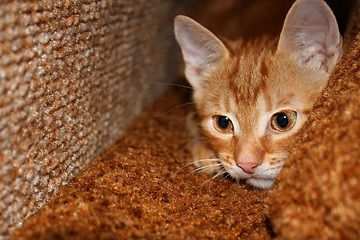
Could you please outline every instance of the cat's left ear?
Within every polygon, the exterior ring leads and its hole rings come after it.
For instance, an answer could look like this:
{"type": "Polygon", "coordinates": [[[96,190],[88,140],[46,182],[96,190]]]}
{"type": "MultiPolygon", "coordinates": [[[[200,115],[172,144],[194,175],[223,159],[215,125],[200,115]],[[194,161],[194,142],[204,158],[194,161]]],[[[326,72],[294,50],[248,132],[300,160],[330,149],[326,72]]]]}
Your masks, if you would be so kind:
{"type": "Polygon", "coordinates": [[[185,62],[185,74],[189,82],[193,87],[195,89],[203,88],[206,81],[206,77],[210,69],[217,65],[223,57],[227,56],[227,50],[223,42],[219,39],[207,29],[195,21],[188,17],[180,15],[175,18],[174,29],[176,39],[180,45],[185,62]]]}
{"type": "Polygon", "coordinates": [[[335,17],[331,10],[324,0],[297,0],[290,9],[286,17],[279,41],[277,52],[292,55],[298,60],[300,65],[311,65],[316,67],[318,69],[330,73],[334,68],[342,54],[342,39],[339,31],[337,22],[335,17]]]}

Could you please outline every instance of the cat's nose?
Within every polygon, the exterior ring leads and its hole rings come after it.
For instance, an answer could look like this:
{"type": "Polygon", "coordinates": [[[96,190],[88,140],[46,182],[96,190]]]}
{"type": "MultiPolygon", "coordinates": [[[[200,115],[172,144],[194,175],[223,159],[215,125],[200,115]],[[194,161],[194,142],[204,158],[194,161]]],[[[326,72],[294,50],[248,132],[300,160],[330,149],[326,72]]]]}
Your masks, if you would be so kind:
{"type": "Polygon", "coordinates": [[[237,166],[241,168],[245,173],[252,174],[254,173],[256,168],[257,168],[259,164],[254,162],[246,162],[244,163],[238,163],[237,166]]]}

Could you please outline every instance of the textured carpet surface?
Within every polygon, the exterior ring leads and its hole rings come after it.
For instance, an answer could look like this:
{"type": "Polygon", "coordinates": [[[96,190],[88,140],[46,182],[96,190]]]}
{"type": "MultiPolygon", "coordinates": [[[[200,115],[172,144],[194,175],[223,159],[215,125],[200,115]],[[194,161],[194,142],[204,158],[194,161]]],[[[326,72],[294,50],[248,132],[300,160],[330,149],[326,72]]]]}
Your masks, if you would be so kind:
{"type": "MultiPolygon", "coordinates": [[[[360,239],[360,233],[360,90],[360,33],[353,43],[353,46],[340,62],[324,93],[315,106],[308,123],[295,146],[294,151],[278,178],[278,185],[274,188],[269,202],[270,208],[269,217],[279,238],[300,239],[360,239]]],[[[356,33],[360,32],[360,10],[359,8],[350,29],[356,33]]]]}
{"type": "Polygon", "coordinates": [[[65,1],[59,0],[19,1],[5,0],[0,2],[0,162],[0,236],[7,235],[9,230],[20,225],[24,218],[41,207],[60,185],[67,182],[103,150],[117,139],[131,121],[161,92],[164,87],[150,81],[167,82],[172,81],[175,75],[173,59],[175,46],[172,34],[172,21],[175,9],[175,1],[150,1],[138,0],[134,1],[112,0],[93,1],[83,0],[65,1]]]}
{"type": "MultiPolygon", "coordinates": [[[[295,151],[272,191],[258,191],[220,177],[213,179],[209,175],[191,172],[195,169],[186,165],[191,158],[187,149],[189,141],[184,126],[185,115],[193,110],[186,105],[189,101],[189,93],[181,88],[174,88],[156,102],[127,130],[122,138],[112,145],[82,171],[67,185],[60,188],[47,205],[25,222],[21,229],[14,232],[12,239],[127,239],[131,238],[154,239],[269,239],[276,236],[280,239],[313,238],[344,239],[357,237],[359,227],[359,175],[358,171],[359,127],[359,36],[354,46],[344,58],[332,78],[323,98],[319,101],[295,151]]],[[[139,52],[126,51],[128,58],[123,55],[124,51],[115,51],[116,47],[107,43],[120,39],[112,29],[100,36],[112,36],[109,42],[89,40],[91,46],[104,46],[107,51],[98,51],[94,56],[107,56],[89,67],[100,68],[104,71],[84,72],[91,78],[84,78],[81,74],[76,78],[70,78],[76,71],[45,71],[46,75],[70,80],[67,89],[80,94],[72,96],[70,103],[71,115],[68,121],[54,126],[68,114],[50,115],[59,111],[52,111],[57,102],[56,94],[50,92],[54,88],[62,89],[62,82],[53,81],[51,77],[35,79],[31,84],[40,84],[36,89],[48,86],[29,102],[29,110],[33,109],[32,103],[42,103],[37,120],[27,130],[27,135],[21,135],[22,131],[12,125],[0,129],[0,139],[15,139],[11,144],[13,151],[1,152],[0,161],[11,167],[1,168],[4,173],[1,205],[1,216],[7,223],[20,219],[26,215],[28,209],[37,209],[63,179],[67,179],[68,169],[72,169],[71,176],[89,161],[89,157],[99,153],[131,118],[128,114],[142,104],[136,101],[149,101],[154,95],[146,76],[155,81],[164,78],[159,61],[152,61],[154,56],[139,58],[148,49],[136,41],[139,52]],[[33,151],[27,151],[26,145],[35,148],[37,159],[46,165],[37,172],[46,180],[37,180],[40,188],[35,185],[30,171],[40,165],[32,161],[33,151]],[[145,73],[131,66],[122,68],[121,59],[142,60],[152,71],[145,73]],[[12,157],[20,152],[23,156],[14,167],[8,164],[12,157]],[[20,134],[15,138],[4,138],[4,128],[20,134]],[[100,130],[85,127],[89,118],[92,124],[103,126],[100,130]],[[142,91],[148,93],[139,98],[123,99],[127,94],[135,96],[142,91]],[[69,161],[67,149],[71,152],[75,147],[80,149],[69,161]],[[58,155],[56,143],[62,143],[65,151],[58,155]],[[116,81],[118,75],[135,77],[124,81],[116,81]],[[36,124],[41,124],[52,131],[39,131],[36,124]],[[111,60],[121,65],[115,68],[105,62],[111,60]],[[85,137],[83,129],[96,139],[91,141],[85,137]],[[59,129],[69,129],[71,142],[65,138],[67,132],[59,129]],[[36,206],[32,193],[40,194],[36,206]],[[82,151],[78,146],[87,146],[89,151],[82,151]],[[142,83],[133,87],[133,79],[142,83]],[[82,102],[87,103],[87,108],[82,109],[82,102]],[[120,106],[105,104],[112,101],[120,106]],[[52,129],[59,134],[53,136],[52,129]],[[26,175],[29,179],[22,183],[26,175]],[[134,109],[127,111],[134,104],[134,109]],[[41,85],[42,80],[49,79],[41,85]],[[48,191],[45,195],[41,189],[48,191]],[[3,195],[5,190],[10,194],[3,195]],[[32,139],[39,134],[39,138],[32,139]]],[[[151,32],[150,21],[166,21],[150,9],[148,1],[137,1],[144,11],[136,11],[136,17],[145,20],[144,30],[151,32]]],[[[91,54],[86,58],[73,58],[74,64],[65,64],[62,68],[75,68],[91,61],[91,54]]],[[[344,39],[348,43],[353,41],[353,35],[359,31],[359,18],[354,18],[349,26],[353,33],[346,33],[352,40],[344,39]]],[[[103,13],[104,19],[113,19],[112,10],[118,6],[110,1],[102,1],[109,9],[103,13]]],[[[12,94],[5,94],[12,89],[18,89],[19,83],[1,93],[12,98],[7,103],[17,104],[23,98],[13,98],[12,94]]],[[[96,29],[108,29],[101,18],[96,18],[96,29]]],[[[70,4],[74,14],[91,9],[87,7],[78,9],[70,4]]],[[[11,9],[18,11],[14,2],[6,2],[11,9]]],[[[260,0],[247,5],[261,7],[260,0]]],[[[159,5],[168,9],[168,3],[158,1],[159,5]]],[[[109,26],[117,26],[119,21],[115,20],[109,26]]],[[[339,1],[329,1],[340,7],[339,1]]],[[[64,1],[60,7],[73,2],[64,1]]],[[[161,56],[166,56],[167,52],[159,51],[161,56]]],[[[126,17],[120,23],[131,21],[126,17]]],[[[289,1],[285,0],[281,2],[288,6],[289,1]]],[[[140,34],[138,39],[143,39],[144,34],[140,34]]],[[[0,124],[10,124],[4,120],[0,124]]],[[[14,17],[9,20],[23,19],[14,17]]],[[[126,30],[122,34],[131,34],[126,30]]],[[[277,27],[268,30],[276,31],[277,27]]],[[[257,12],[255,7],[251,13],[257,12]]]]}
{"type": "Polygon", "coordinates": [[[272,191],[259,191],[220,177],[213,179],[209,175],[192,172],[194,168],[186,165],[191,158],[188,148],[189,140],[184,125],[186,114],[192,111],[191,107],[182,105],[189,100],[189,92],[175,87],[159,99],[128,129],[123,137],[104,152],[67,185],[62,187],[46,206],[26,221],[21,229],[13,233],[13,239],[215,239],[270,239],[275,237],[279,239],[354,239],[358,238],[359,184],[358,162],[359,152],[359,112],[356,106],[360,103],[358,86],[359,70],[359,38],[354,46],[344,58],[323,98],[324,102],[319,101],[316,107],[320,114],[314,114],[308,130],[304,131],[303,146],[294,152],[272,191]],[[338,108],[345,103],[353,102],[346,108],[338,108]],[[348,130],[346,123],[357,128],[348,130]],[[330,116],[317,123],[325,114],[330,116]],[[336,100],[326,100],[330,96],[336,100]],[[334,96],[335,91],[340,98],[334,96]]]}
{"type": "Polygon", "coordinates": [[[217,178],[211,181],[211,176],[201,173],[191,173],[194,167],[188,166],[181,169],[191,157],[186,149],[189,142],[184,126],[186,107],[181,107],[169,112],[173,108],[187,101],[184,92],[178,89],[168,92],[150,108],[127,130],[125,137],[111,146],[67,185],[62,187],[51,200],[49,205],[44,206],[39,213],[29,218],[21,229],[13,235],[13,239],[129,239],[133,238],[154,239],[186,239],[230,239],[236,237],[243,239],[269,239],[270,235],[266,227],[264,203],[267,197],[267,192],[250,189],[243,185],[239,185],[227,179],[217,178]]]}

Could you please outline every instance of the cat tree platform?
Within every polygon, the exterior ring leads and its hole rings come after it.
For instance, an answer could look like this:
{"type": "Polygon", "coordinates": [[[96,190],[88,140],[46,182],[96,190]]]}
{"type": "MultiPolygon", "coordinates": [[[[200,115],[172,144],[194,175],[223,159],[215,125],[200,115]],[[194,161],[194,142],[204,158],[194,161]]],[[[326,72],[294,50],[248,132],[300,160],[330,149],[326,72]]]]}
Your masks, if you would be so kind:
{"type": "Polygon", "coordinates": [[[344,40],[350,47],[334,72],[327,88],[316,104],[304,131],[297,138],[296,146],[271,191],[260,191],[221,177],[213,179],[209,175],[191,172],[195,169],[186,165],[192,159],[188,149],[189,140],[184,125],[185,116],[194,110],[188,104],[191,94],[186,88],[172,87],[142,112],[149,103],[163,92],[165,83],[175,80],[176,66],[173,60],[179,61],[171,30],[173,15],[178,6],[172,1],[101,1],[94,3],[87,1],[41,1],[37,3],[6,1],[0,4],[0,33],[0,48],[2,55],[0,62],[0,232],[1,238],[22,239],[270,239],[358,239],[360,226],[360,131],[360,13],[358,6],[352,13],[344,40]]]}

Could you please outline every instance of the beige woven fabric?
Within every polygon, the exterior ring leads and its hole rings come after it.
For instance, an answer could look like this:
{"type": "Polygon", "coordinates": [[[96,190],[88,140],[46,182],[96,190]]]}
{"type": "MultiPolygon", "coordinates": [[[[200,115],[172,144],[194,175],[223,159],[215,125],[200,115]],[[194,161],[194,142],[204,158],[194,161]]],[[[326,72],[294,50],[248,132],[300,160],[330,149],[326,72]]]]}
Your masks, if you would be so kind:
{"type": "Polygon", "coordinates": [[[175,75],[174,66],[174,45],[171,28],[175,7],[175,1],[115,0],[92,1],[88,0],[57,0],[23,1],[4,0],[0,2],[0,185],[0,238],[8,235],[9,230],[20,225],[25,218],[40,208],[59,186],[66,183],[107,146],[116,140],[129,123],[163,90],[163,84],[153,83],[173,81],[175,75]]]}

